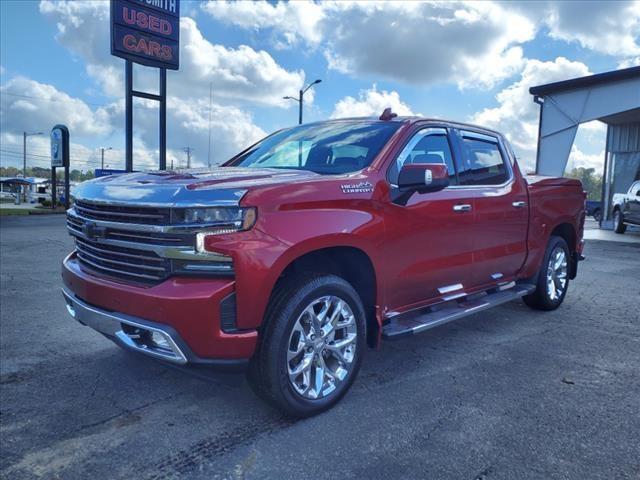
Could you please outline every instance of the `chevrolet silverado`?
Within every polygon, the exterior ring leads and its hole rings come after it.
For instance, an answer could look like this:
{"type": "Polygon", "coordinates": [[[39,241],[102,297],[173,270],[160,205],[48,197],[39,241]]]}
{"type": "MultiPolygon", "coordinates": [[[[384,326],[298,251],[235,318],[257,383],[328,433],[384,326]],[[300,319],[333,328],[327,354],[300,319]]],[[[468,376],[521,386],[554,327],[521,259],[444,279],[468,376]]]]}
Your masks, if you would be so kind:
{"type": "Polygon", "coordinates": [[[62,261],[63,292],[70,315],[126,348],[186,368],[200,366],[246,370],[249,382],[260,397],[292,416],[310,416],[335,405],[354,382],[367,347],[418,333],[521,297],[532,309],[553,310],[562,303],[582,257],[585,195],[579,180],[522,175],[508,141],[496,131],[456,122],[397,116],[386,109],[381,117],[323,121],[281,130],[251,146],[220,167],[208,170],[139,172],[100,178],[78,185],[66,225],[75,242],[75,250],[62,261]]]}

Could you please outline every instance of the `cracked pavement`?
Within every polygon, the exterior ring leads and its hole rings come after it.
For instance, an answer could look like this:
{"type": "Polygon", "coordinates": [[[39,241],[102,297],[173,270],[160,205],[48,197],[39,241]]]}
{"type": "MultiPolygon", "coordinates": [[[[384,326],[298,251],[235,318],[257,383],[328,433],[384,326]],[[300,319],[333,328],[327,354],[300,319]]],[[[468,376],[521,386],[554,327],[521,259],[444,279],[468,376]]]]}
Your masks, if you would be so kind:
{"type": "Polygon", "coordinates": [[[380,351],[367,351],[359,377],[348,395],[333,410],[312,419],[292,422],[258,401],[241,376],[201,372],[197,378],[120,349],[105,338],[69,318],[60,293],[60,260],[73,248],[61,215],[30,217],[2,217],[0,221],[1,278],[0,361],[0,477],[13,479],[158,478],[231,479],[340,478],[519,479],[638,479],[640,473],[640,245],[589,240],[577,280],[571,283],[564,305],[555,312],[535,312],[517,301],[410,338],[383,345],[380,351]]]}

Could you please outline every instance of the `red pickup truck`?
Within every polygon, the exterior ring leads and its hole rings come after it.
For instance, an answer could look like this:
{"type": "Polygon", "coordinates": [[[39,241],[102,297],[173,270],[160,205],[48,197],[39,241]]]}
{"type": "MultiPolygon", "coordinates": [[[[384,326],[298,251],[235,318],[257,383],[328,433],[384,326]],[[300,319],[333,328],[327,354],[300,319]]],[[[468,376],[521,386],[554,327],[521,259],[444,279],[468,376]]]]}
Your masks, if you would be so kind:
{"type": "Polygon", "coordinates": [[[508,142],[499,133],[471,125],[419,118],[399,118],[387,111],[379,118],[345,119],[308,124],[275,132],[214,170],[142,172],[99,178],[79,185],[66,221],[77,248],[62,262],[63,292],[71,316],[127,348],[176,365],[247,369],[251,386],[264,399],[291,415],[309,416],[329,408],[343,396],[354,381],[368,346],[410,335],[521,297],[530,307],[552,311],[562,303],[582,255],[585,196],[579,181],[568,178],[523,177],[508,142]]]}

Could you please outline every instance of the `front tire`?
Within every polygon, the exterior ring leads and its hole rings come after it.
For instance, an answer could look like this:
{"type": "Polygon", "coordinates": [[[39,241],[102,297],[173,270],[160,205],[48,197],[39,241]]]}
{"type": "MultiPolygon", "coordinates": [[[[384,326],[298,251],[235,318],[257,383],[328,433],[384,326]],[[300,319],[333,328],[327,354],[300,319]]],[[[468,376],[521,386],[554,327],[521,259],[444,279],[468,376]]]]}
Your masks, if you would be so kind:
{"type": "Polygon", "coordinates": [[[523,301],[532,308],[547,311],[554,310],[560,306],[563,301],[567,291],[569,283],[569,277],[570,253],[567,243],[563,238],[556,236],[552,236],[549,241],[538,276],[536,286],[536,290],[531,294],[523,297],[523,301]]]}
{"type": "Polygon", "coordinates": [[[333,275],[307,275],[294,277],[277,288],[269,306],[257,351],[251,363],[248,377],[250,384],[258,396],[288,415],[296,417],[309,417],[332,407],[344,396],[352,384],[359,370],[366,343],[366,325],[364,309],[360,297],[350,284],[343,279],[333,275]]]}
{"type": "Polygon", "coordinates": [[[624,218],[622,212],[617,207],[614,211],[614,216],[613,220],[614,228],[614,232],[620,234],[624,234],[626,230],[627,226],[624,223],[624,218]]]}

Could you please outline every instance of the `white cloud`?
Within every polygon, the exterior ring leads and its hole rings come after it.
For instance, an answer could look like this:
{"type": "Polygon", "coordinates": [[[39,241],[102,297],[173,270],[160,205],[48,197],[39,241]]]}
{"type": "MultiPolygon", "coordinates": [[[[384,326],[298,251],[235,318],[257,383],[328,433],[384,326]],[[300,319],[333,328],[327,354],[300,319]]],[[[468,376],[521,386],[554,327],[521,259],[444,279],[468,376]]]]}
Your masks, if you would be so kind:
{"type": "Polygon", "coordinates": [[[476,2],[472,3],[366,2],[362,3],[336,3],[326,7],[331,13],[322,24],[326,32],[327,55],[332,59],[332,65],[343,71],[373,74],[409,83],[453,82],[462,87],[490,87],[515,73],[523,64],[522,51],[517,45],[532,39],[534,35],[534,24],[524,16],[507,10],[498,4],[476,2]]]}
{"type": "MultiPolygon", "coordinates": [[[[295,92],[304,84],[304,73],[300,71],[288,71],[280,66],[268,52],[242,45],[237,48],[229,48],[211,43],[205,38],[192,18],[181,17],[180,71],[168,73],[168,91],[183,98],[188,97],[195,99],[209,96],[209,82],[214,83],[214,96],[219,100],[288,107],[282,100],[283,92],[295,92]]],[[[88,74],[98,83],[107,95],[119,98],[123,93],[124,62],[110,55],[109,36],[109,3],[104,1],[58,2],[43,0],[40,4],[41,13],[56,22],[58,29],[56,40],[85,61],[88,74]]],[[[136,84],[148,89],[157,89],[157,70],[136,66],[134,73],[136,84]]],[[[309,95],[308,101],[313,102],[313,95],[309,95]]]]}
{"type": "MultiPolygon", "coordinates": [[[[116,143],[114,150],[107,153],[113,168],[124,168],[124,150],[117,145],[123,143],[124,101],[120,100],[100,107],[92,107],[81,100],[46,84],[22,77],[15,77],[0,86],[1,108],[0,122],[3,150],[3,164],[21,164],[21,158],[14,152],[22,152],[22,131],[42,131],[45,135],[29,138],[30,158],[39,165],[48,163],[49,133],[54,124],[62,123],[69,127],[72,140],[71,157],[77,168],[94,168],[98,166],[97,146],[116,143]]],[[[167,103],[168,159],[182,160],[182,146],[190,146],[195,149],[193,165],[205,166],[207,159],[209,120],[209,98],[196,100],[170,96],[167,103]]],[[[217,165],[265,135],[264,131],[255,125],[250,114],[236,107],[212,103],[211,127],[212,147],[211,162],[217,165]]],[[[158,118],[157,103],[149,100],[136,100],[134,107],[134,164],[136,168],[153,168],[157,166],[158,118]]]]}
{"type": "MultiPolygon", "coordinates": [[[[235,49],[213,44],[204,38],[194,20],[184,17],[181,22],[181,70],[171,76],[177,80],[171,87],[182,96],[190,96],[194,98],[208,96],[209,82],[213,80],[214,96],[225,99],[284,107],[288,105],[282,99],[283,94],[296,91],[304,84],[304,72],[289,72],[276,63],[269,53],[263,50],[257,51],[248,46],[242,45],[235,49]]],[[[314,101],[312,92],[308,97],[309,102],[314,101]]]]}
{"type": "Polygon", "coordinates": [[[567,168],[569,170],[580,167],[587,168],[594,168],[597,173],[602,173],[605,153],[604,149],[597,153],[593,154],[588,154],[580,150],[578,146],[574,144],[570,153],[567,168]]]}
{"type": "MultiPolygon", "coordinates": [[[[204,38],[193,18],[183,17],[181,21],[181,70],[168,74],[167,153],[168,165],[173,158],[175,165],[184,165],[182,148],[187,145],[194,149],[192,166],[204,166],[207,161],[209,130],[209,82],[213,79],[213,93],[211,131],[211,162],[217,165],[266,134],[255,124],[250,113],[237,106],[242,103],[289,107],[282,99],[283,93],[295,92],[304,82],[304,73],[284,69],[265,51],[258,51],[246,46],[231,48],[213,44],[204,38]]],[[[111,145],[115,148],[107,154],[111,168],[124,168],[124,113],[123,62],[109,55],[109,3],[104,1],[81,2],[54,2],[45,0],[40,3],[40,12],[57,23],[57,41],[84,61],[89,75],[95,79],[104,94],[119,99],[96,108],[53,87],[24,77],[13,78],[2,84],[2,144],[21,152],[21,134],[23,130],[41,130],[48,134],[53,124],[64,123],[70,128],[72,139],[72,161],[81,168],[94,168],[99,165],[97,145],[111,145]]],[[[155,101],[134,99],[134,168],[153,168],[157,166],[158,152],[158,107],[155,101]]],[[[137,66],[134,71],[134,89],[153,91],[157,84],[157,70],[137,66]]],[[[29,139],[30,145],[41,152],[32,157],[34,161],[47,162],[49,140],[47,135],[29,139]]],[[[18,164],[20,159],[12,152],[2,156],[4,163],[18,164]]],[[[308,102],[313,102],[313,91],[305,97],[308,102]]]]}
{"type": "Polygon", "coordinates": [[[259,31],[267,29],[273,29],[277,32],[276,45],[283,48],[291,47],[301,38],[310,44],[316,45],[320,42],[322,37],[319,28],[319,23],[324,17],[323,5],[310,1],[302,0],[287,2],[270,3],[264,0],[254,1],[244,1],[210,0],[202,5],[202,9],[215,18],[223,22],[244,28],[259,31]]]}
{"type": "Polygon", "coordinates": [[[0,106],[2,113],[0,117],[0,128],[4,131],[49,131],[55,124],[60,123],[66,124],[76,134],[81,136],[96,135],[108,135],[111,130],[109,114],[105,108],[99,108],[94,110],[82,100],[74,98],[50,85],[41,83],[24,77],[15,77],[0,86],[0,106]]]}
{"type": "Polygon", "coordinates": [[[370,89],[360,91],[357,99],[351,96],[347,96],[338,101],[335,106],[331,118],[361,117],[366,116],[379,116],[387,107],[391,107],[394,112],[402,116],[409,116],[414,114],[409,106],[401,100],[397,91],[378,91],[375,84],[370,89]]]}
{"type": "Polygon", "coordinates": [[[640,0],[619,2],[603,2],[583,1],[555,2],[549,5],[545,22],[549,29],[550,37],[570,42],[577,42],[584,47],[602,53],[618,57],[628,57],[640,55],[640,45],[638,41],[640,34],[640,0]]]}
{"type": "Polygon", "coordinates": [[[618,63],[618,68],[623,69],[638,66],[640,66],[640,56],[636,56],[638,57],[632,57],[626,58],[622,60],[618,63]]]}
{"type": "Polygon", "coordinates": [[[525,165],[525,170],[531,170],[535,164],[535,156],[537,145],[539,106],[535,104],[528,90],[532,86],[539,85],[570,78],[585,76],[591,73],[586,65],[580,62],[574,62],[560,56],[553,61],[528,60],[518,80],[500,91],[496,97],[499,106],[485,109],[471,116],[471,121],[480,125],[498,130],[505,134],[512,144],[521,163],[525,165]]]}
{"type": "Polygon", "coordinates": [[[502,4],[481,2],[320,2],[286,2],[268,3],[263,1],[258,3],[236,2],[210,2],[202,6],[204,10],[219,20],[247,29],[270,30],[279,35],[280,42],[291,45],[300,40],[305,41],[308,46],[322,48],[330,68],[355,75],[371,75],[411,83],[455,82],[461,87],[490,87],[518,71],[523,63],[521,44],[534,38],[535,24],[519,12],[504,8],[502,4]]]}

